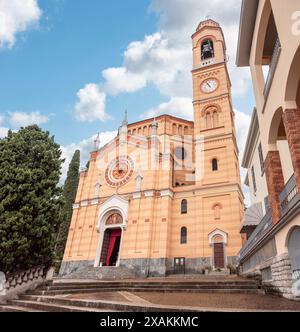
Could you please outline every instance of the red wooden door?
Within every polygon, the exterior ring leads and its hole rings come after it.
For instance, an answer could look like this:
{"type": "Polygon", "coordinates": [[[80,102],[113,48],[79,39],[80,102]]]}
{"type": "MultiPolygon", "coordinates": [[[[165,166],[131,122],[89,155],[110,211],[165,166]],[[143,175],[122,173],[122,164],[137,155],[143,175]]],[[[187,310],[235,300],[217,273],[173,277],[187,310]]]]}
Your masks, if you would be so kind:
{"type": "Polygon", "coordinates": [[[217,268],[225,268],[224,250],[224,244],[222,243],[215,243],[214,246],[214,267],[217,268]]]}

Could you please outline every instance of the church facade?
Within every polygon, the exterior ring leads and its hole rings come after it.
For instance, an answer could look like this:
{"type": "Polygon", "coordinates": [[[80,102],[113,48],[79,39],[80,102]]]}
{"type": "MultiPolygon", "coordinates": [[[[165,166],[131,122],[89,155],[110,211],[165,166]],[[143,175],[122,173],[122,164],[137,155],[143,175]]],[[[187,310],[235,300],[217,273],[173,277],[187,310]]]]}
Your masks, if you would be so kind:
{"type": "Polygon", "coordinates": [[[200,23],[192,37],[194,66],[192,70],[193,86],[194,122],[168,115],[129,124],[126,116],[115,139],[100,149],[96,147],[91,156],[88,169],[81,172],[79,185],[60,275],[66,276],[79,269],[92,268],[121,268],[131,270],[138,276],[163,276],[174,273],[202,273],[204,269],[225,270],[230,265],[235,265],[242,242],[240,231],[244,208],[240,179],[238,152],[231,95],[231,84],[227,69],[226,46],[222,30],[218,23],[210,19],[200,23]]]}

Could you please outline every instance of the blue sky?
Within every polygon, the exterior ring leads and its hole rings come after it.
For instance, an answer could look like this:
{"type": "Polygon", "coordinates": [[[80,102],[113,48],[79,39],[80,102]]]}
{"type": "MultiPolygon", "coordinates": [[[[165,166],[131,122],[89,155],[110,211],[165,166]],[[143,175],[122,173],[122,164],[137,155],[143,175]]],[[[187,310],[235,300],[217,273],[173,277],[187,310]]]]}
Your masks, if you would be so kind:
{"type": "Polygon", "coordinates": [[[0,23],[0,74],[0,136],[4,135],[7,128],[17,129],[21,125],[25,125],[34,122],[49,130],[63,147],[64,154],[68,161],[75,148],[81,148],[85,159],[91,147],[92,136],[101,131],[103,141],[110,139],[121,122],[125,108],[129,113],[129,120],[133,122],[147,116],[157,115],[163,112],[189,118],[192,114],[191,97],[192,89],[190,77],[191,63],[191,42],[190,37],[200,21],[208,15],[221,23],[226,37],[229,59],[229,69],[233,84],[234,107],[236,111],[238,138],[241,150],[245,142],[251,112],[254,105],[249,69],[236,69],[234,64],[237,41],[240,6],[242,0],[214,0],[209,2],[202,0],[53,0],[1,0],[0,5],[0,13],[14,24],[0,23]]]}
{"type": "Polygon", "coordinates": [[[86,1],[79,0],[73,1],[68,0],[62,1],[44,0],[38,3],[44,14],[37,29],[32,29],[17,37],[17,41],[13,48],[0,50],[0,110],[1,114],[18,111],[27,112],[39,112],[50,117],[50,121],[42,126],[55,134],[57,140],[64,145],[86,138],[98,131],[114,130],[119,124],[122,111],[126,108],[136,113],[152,106],[153,98],[160,99],[151,88],[136,95],[124,95],[119,98],[110,98],[107,102],[107,112],[113,115],[114,120],[104,123],[100,121],[83,125],[72,116],[77,91],[90,81],[95,82],[101,82],[101,71],[113,65],[122,63],[122,54],[131,40],[143,39],[145,35],[155,30],[156,22],[155,16],[148,13],[147,8],[150,2],[144,0],[110,1],[88,0],[88,6],[86,1]]]}

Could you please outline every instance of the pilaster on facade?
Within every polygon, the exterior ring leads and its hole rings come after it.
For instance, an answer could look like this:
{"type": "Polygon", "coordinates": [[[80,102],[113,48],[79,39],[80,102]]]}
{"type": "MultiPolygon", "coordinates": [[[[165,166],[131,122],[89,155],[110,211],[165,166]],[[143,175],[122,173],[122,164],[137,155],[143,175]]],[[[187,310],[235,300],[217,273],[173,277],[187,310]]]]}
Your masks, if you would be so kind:
{"type": "Polygon", "coordinates": [[[289,147],[291,155],[296,181],[298,188],[299,193],[300,191],[300,129],[300,109],[286,109],[283,114],[283,120],[286,132],[289,147]]]}

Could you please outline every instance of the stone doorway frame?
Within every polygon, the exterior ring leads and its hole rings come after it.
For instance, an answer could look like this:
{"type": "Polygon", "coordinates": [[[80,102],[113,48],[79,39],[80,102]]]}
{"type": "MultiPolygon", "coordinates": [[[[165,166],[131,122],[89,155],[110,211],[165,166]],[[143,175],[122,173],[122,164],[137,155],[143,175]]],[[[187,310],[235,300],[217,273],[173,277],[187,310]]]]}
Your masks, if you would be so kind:
{"type": "Polygon", "coordinates": [[[214,239],[217,235],[218,236],[222,237],[223,241],[224,250],[224,269],[221,270],[226,270],[227,268],[228,261],[227,252],[228,234],[219,229],[217,229],[215,230],[209,234],[209,244],[211,247],[212,248],[211,265],[215,271],[216,269],[214,261],[215,260],[214,245],[214,239]]]}
{"type": "Polygon", "coordinates": [[[100,208],[97,227],[97,231],[99,234],[99,238],[94,266],[95,267],[100,267],[100,263],[105,231],[106,232],[109,229],[121,229],[121,239],[119,253],[118,261],[116,267],[120,266],[120,261],[121,257],[122,247],[124,236],[124,232],[126,231],[128,222],[128,212],[129,202],[124,198],[118,195],[114,195],[103,203],[100,208]],[[106,222],[110,216],[116,213],[120,214],[122,217],[122,223],[114,225],[106,225],[106,222]]]}

